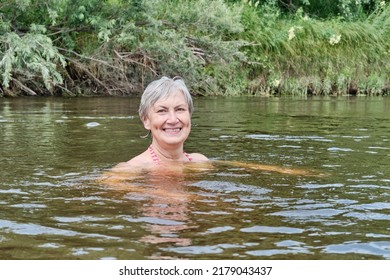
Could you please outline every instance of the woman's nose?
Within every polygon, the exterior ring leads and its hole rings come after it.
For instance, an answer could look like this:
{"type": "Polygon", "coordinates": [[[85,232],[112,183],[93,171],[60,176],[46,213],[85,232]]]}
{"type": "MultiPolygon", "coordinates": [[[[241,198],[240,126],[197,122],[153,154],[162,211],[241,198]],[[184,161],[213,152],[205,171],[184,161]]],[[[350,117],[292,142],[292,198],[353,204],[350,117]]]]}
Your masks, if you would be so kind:
{"type": "Polygon", "coordinates": [[[178,120],[178,119],[177,115],[175,111],[170,111],[168,117],[168,122],[172,123],[176,123],[178,120]]]}

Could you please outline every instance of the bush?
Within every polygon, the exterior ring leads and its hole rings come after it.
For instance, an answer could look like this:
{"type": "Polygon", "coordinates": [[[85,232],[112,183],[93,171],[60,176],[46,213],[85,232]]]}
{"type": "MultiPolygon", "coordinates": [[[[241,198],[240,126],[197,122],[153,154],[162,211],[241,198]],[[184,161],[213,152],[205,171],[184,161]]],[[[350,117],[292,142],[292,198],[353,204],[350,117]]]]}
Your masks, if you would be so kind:
{"type": "Polygon", "coordinates": [[[390,43],[390,6],[385,1],[367,0],[357,1],[341,0],[332,2],[304,0],[290,1],[273,0],[261,1],[246,0],[242,1],[140,0],[11,0],[0,2],[0,87],[6,95],[24,94],[59,95],[99,94],[114,95],[139,94],[147,83],[158,76],[183,76],[194,94],[217,94],[224,95],[265,93],[316,94],[347,93],[351,92],[376,94],[388,88],[390,43]],[[329,19],[321,8],[322,14],[314,12],[327,2],[330,10],[327,15],[338,15],[329,19]]]}
{"type": "Polygon", "coordinates": [[[36,95],[43,92],[41,89],[41,84],[44,84],[46,91],[51,92],[56,85],[62,84],[63,80],[61,75],[57,70],[57,63],[65,67],[65,61],[63,57],[53,45],[51,39],[43,34],[35,33],[37,26],[32,26],[31,31],[20,36],[14,32],[8,32],[0,35],[0,71],[2,74],[2,84],[4,88],[16,88],[24,92],[29,95],[36,95]]]}
{"type": "Polygon", "coordinates": [[[388,31],[390,6],[379,6],[372,15],[363,20],[349,22],[339,18],[325,21],[311,18],[300,9],[293,16],[284,17],[275,6],[268,9],[257,9],[252,5],[248,5],[244,10],[243,20],[246,32],[241,34],[242,39],[252,42],[245,50],[252,63],[250,78],[252,79],[250,90],[255,93],[277,93],[300,94],[304,93],[315,94],[330,94],[363,93],[368,91],[358,81],[366,81],[367,77],[380,75],[384,89],[388,83],[390,61],[389,57],[390,39],[388,31]]]}

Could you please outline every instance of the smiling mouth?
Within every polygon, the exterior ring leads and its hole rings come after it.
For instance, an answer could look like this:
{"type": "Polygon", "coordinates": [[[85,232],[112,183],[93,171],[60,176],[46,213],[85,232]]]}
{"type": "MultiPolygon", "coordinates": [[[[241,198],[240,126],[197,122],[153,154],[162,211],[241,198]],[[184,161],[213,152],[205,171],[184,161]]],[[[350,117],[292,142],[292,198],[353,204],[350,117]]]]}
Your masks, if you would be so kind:
{"type": "Polygon", "coordinates": [[[162,130],[164,131],[164,132],[173,134],[178,133],[183,129],[181,128],[166,128],[162,130]]]}

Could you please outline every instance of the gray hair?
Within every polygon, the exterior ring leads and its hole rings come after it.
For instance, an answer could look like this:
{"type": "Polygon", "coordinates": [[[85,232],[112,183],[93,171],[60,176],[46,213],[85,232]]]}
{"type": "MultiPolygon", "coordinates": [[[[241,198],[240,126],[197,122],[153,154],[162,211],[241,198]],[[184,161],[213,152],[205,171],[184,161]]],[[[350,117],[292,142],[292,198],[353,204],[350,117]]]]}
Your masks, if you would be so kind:
{"type": "Polygon", "coordinates": [[[139,109],[139,115],[142,122],[146,117],[150,108],[159,100],[163,98],[167,98],[171,94],[179,90],[183,93],[184,97],[187,102],[189,109],[191,115],[194,109],[192,98],[190,93],[184,82],[184,80],[180,77],[175,77],[172,79],[167,77],[163,77],[158,80],[151,82],[146,88],[142,95],[140,104],[139,109]]]}

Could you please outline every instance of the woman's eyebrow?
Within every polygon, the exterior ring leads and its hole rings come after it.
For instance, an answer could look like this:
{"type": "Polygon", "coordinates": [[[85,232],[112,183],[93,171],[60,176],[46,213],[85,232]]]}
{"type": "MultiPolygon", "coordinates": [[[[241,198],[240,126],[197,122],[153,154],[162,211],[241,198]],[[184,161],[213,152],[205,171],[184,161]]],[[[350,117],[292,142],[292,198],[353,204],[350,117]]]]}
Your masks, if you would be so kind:
{"type": "MultiPolygon", "coordinates": [[[[160,105],[162,104],[153,106],[155,108],[160,108],[167,109],[171,106],[160,105]]],[[[184,103],[177,105],[173,108],[185,107],[189,106],[188,105],[184,103]]]]}
{"type": "Polygon", "coordinates": [[[152,107],[156,108],[160,108],[167,109],[168,107],[169,106],[160,105],[156,105],[152,107]]]}

